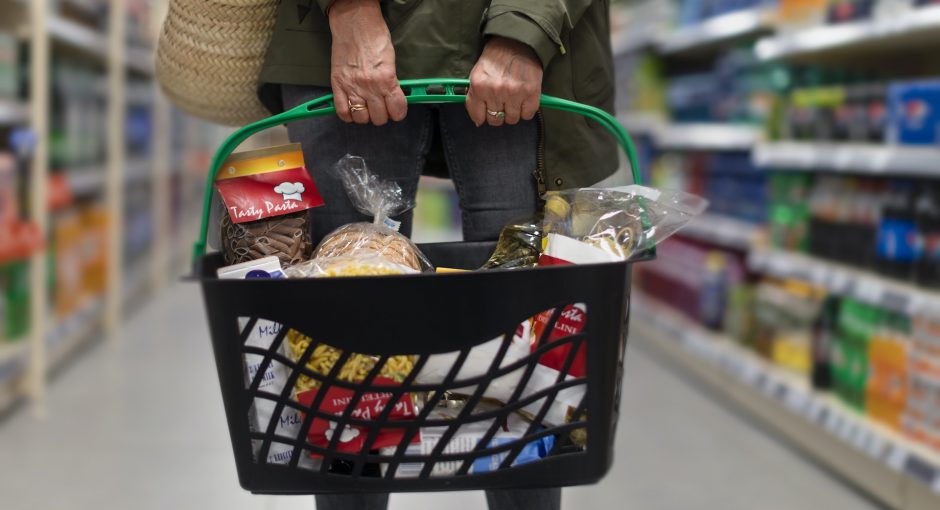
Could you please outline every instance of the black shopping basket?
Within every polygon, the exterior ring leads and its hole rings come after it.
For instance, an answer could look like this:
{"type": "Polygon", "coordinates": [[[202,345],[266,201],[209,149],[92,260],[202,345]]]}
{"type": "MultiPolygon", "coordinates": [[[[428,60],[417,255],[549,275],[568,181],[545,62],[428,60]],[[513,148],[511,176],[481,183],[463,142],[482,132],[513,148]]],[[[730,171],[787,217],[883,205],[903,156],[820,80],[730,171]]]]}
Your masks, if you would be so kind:
{"type": "MultiPolygon", "coordinates": [[[[331,95],[248,126],[232,134],[215,155],[206,193],[201,239],[195,246],[194,272],[202,287],[230,435],[241,486],[255,493],[292,494],[438,491],[583,485],[599,481],[611,467],[626,341],[630,272],[628,262],[445,274],[280,280],[217,280],[215,271],[224,264],[220,254],[205,254],[213,178],[232,151],[253,133],[291,121],[334,113],[331,95]],[[532,351],[511,360],[505,357],[520,323],[540,313],[547,323],[532,351]],[[570,345],[557,377],[533,391],[525,392],[543,354],[561,345],[570,345]],[[576,304],[586,313],[583,331],[549,343],[545,340],[565,311],[576,304]],[[399,355],[408,355],[415,365],[395,386],[379,382],[379,373],[399,355]],[[491,364],[468,377],[461,373],[477,348],[490,341],[498,345],[491,364]],[[501,405],[493,405],[486,396],[488,386],[506,376],[518,377],[518,384],[501,405]],[[565,420],[544,424],[557,396],[580,391],[577,403],[566,408],[565,420]],[[360,379],[352,382],[340,372],[357,353],[368,354],[373,361],[360,379]],[[432,359],[450,359],[446,374],[432,384],[422,383],[418,376],[432,359]],[[524,434],[496,441],[506,420],[517,418],[524,409],[528,420],[524,434]],[[314,401],[302,404],[291,394],[299,378],[315,381],[318,387],[314,401]],[[307,364],[322,345],[335,348],[332,368],[312,371],[307,364]],[[462,394],[462,409],[446,420],[431,414],[453,394],[462,394]],[[288,336],[300,332],[310,341],[299,358],[284,355],[288,336]],[[331,389],[344,394],[347,403],[339,415],[323,411],[331,389]],[[309,440],[308,429],[319,420],[329,424],[331,433],[326,443],[309,440]],[[463,448],[453,448],[451,440],[461,435],[464,426],[486,430],[463,448]],[[520,455],[543,438],[553,438],[537,458],[521,463],[520,455]],[[361,432],[361,447],[352,451],[340,449],[345,431],[361,432]],[[568,374],[581,345],[585,346],[584,372],[575,378],[568,374]],[[394,419],[395,408],[417,400],[419,394],[424,407],[413,407],[408,419],[394,419]],[[285,380],[274,390],[264,385],[274,366],[285,380]],[[246,341],[263,323],[270,345],[246,341]],[[439,437],[435,444],[416,442],[422,431],[435,430],[439,437]],[[358,411],[378,396],[386,403],[365,414],[358,411]],[[379,437],[396,441],[376,449],[379,437]]],[[[436,266],[468,269],[479,268],[492,252],[495,243],[451,243],[420,246],[436,266]]],[[[455,103],[465,101],[467,80],[402,81],[409,103],[455,103]]],[[[543,95],[542,106],[582,114],[606,127],[617,139],[630,158],[635,180],[639,180],[632,141],[616,120],[599,109],[543,95]]]]}

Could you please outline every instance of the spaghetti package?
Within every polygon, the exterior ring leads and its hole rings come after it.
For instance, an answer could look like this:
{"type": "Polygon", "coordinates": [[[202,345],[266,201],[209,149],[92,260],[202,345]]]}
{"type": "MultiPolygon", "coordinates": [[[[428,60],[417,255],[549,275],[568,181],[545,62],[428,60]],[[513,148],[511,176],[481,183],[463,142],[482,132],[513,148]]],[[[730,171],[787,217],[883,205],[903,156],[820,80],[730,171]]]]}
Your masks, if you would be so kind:
{"type": "Polygon", "coordinates": [[[221,250],[226,263],[232,265],[276,255],[285,267],[310,259],[313,247],[309,231],[308,210],[325,204],[305,167],[300,143],[282,146],[234,154],[224,163],[216,176],[215,183],[228,214],[221,214],[221,250]]]}
{"type": "MultiPolygon", "coordinates": [[[[319,397],[318,411],[330,415],[340,416],[348,411],[352,418],[365,421],[375,420],[389,405],[388,420],[406,420],[415,418],[418,412],[417,399],[414,394],[405,394],[397,399],[389,392],[365,392],[356,403],[352,404],[354,391],[345,387],[327,386],[324,395],[318,396],[323,387],[320,380],[304,373],[298,377],[294,387],[295,398],[300,404],[312,408],[319,397]]],[[[345,452],[358,453],[365,447],[364,443],[371,427],[356,425],[339,428],[337,422],[317,416],[311,420],[311,427],[306,431],[308,442],[322,448],[327,448],[333,438],[338,435],[337,450],[345,452]]],[[[391,356],[380,368],[378,374],[370,383],[374,386],[395,386],[400,384],[414,368],[415,356],[391,356]]],[[[379,361],[379,357],[354,353],[350,355],[339,369],[337,380],[352,383],[362,383],[379,361]]],[[[305,365],[307,370],[325,377],[332,371],[343,355],[342,350],[321,343],[314,346],[305,365]]],[[[289,357],[295,361],[301,360],[311,344],[313,339],[291,329],[286,335],[289,357]]],[[[402,439],[404,430],[400,428],[379,429],[371,448],[377,449],[398,444],[402,439]]],[[[420,436],[416,435],[412,441],[420,441],[420,436]]]]}
{"type": "Polygon", "coordinates": [[[373,262],[380,260],[422,272],[432,270],[431,263],[410,240],[397,231],[400,224],[390,218],[413,208],[414,204],[403,196],[400,186],[392,181],[383,181],[370,171],[361,157],[347,155],[338,162],[332,170],[334,176],[341,180],[352,204],[361,212],[374,218],[373,223],[356,223],[343,226],[331,233],[322,240],[314,255],[315,259],[329,259],[339,257],[356,258],[373,262]]]}

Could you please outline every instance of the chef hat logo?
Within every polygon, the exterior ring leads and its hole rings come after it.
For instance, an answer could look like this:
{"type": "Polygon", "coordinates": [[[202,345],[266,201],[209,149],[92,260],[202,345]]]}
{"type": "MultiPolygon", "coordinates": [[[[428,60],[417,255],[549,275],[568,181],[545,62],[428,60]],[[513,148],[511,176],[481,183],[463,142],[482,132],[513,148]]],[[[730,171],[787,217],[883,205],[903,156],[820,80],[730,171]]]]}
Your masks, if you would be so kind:
{"type": "Polygon", "coordinates": [[[306,191],[303,183],[297,182],[292,183],[290,182],[283,182],[274,188],[274,192],[282,195],[285,202],[291,200],[298,201],[302,201],[302,193],[306,191]]]}

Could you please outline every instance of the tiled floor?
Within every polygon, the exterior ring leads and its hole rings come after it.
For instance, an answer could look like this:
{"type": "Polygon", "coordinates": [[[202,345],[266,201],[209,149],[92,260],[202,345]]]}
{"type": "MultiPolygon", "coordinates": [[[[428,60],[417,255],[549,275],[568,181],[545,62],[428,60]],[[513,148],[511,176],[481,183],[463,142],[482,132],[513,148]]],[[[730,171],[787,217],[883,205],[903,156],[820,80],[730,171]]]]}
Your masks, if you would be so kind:
{"type": "MultiPolygon", "coordinates": [[[[76,362],[51,386],[49,419],[38,423],[24,408],[0,424],[0,507],[5,510],[106,509],[298,509],[313,510],[311,497],[258,497],[245,493],[237,485],[197,286],[179,283],[157,297],[125,325],[122,342],[100,344],[76,362]]],[[[700,393],[635,346],[630,350],[615,468],[598,486],[566,490],[564,498],[566,509],[598,508],[764,510],[812,508],[864,510],[873,506],[845,486],[700,393]]],[[[479,509],[485,504],[481,493],[392,496],[392,510],[479,509]]]]}

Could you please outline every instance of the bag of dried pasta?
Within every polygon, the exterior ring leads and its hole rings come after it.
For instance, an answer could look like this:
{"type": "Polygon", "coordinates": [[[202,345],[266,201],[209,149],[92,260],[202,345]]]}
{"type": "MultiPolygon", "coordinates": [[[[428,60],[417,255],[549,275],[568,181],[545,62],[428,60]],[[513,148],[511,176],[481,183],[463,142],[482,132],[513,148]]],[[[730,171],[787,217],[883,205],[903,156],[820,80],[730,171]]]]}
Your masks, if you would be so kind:
{"type": "Polygon", "coordinates": [[[309,259],[314,247],[309,232],[308,210],[323,205],[323,201],[305,166],[300,144],[282,146],[233,154],[222,166],[215,178],[215,185],[222,199],[226,212],[221,215],[220,226],[221,253],[228,266],[276,255],[284,268],[309,259]]]}
{"type": "MultiPolygon", "coordinates": [[[[351,404],[350,417],[358,420],[373,421],[389,407],[387,420],[412,420],[419,411],[416,395],[408,393],[396,399],[391,392],[373,391],[364,393],[358,401],[353,404],[354,390],[329,384],[323,384],[343,356],[343,350],[313,340],[295,330],[291,330],[285,335],[290,357],[296,363],[306,359],[303,365],[306,370],[297,379],[294,389],[295,398],[301,405],[311,408],[321,391],[325,391],[317,408],[318,412],[338,416],[344,415],[351,404]]],[[[337,451],[356,453],[361,452],[372,427],[359,425],[340,427],[338,422],[315,416],[307,433],[307,439],[310,444],[326,449],[334,436],[338,434],[337,451]]],[[[416,356],[401,355],[388,357],[371,382],[371,386],[398,386],[414,368],[416,356]]],[[[339,368],[333,380],[349,383],[362,383],[382,359],[377,356],[352,353],[339,368]]],[[[371,446],[372,450],[400,444],[403,437],[404,428],[380,428],[371,446]]],[[[420,442],[420,435],[416,435],[411,442],[420,442]]],[[[318,456],[315,451],[311,456],[318,456]]]]}

